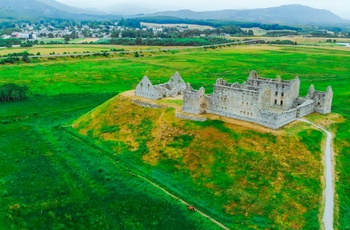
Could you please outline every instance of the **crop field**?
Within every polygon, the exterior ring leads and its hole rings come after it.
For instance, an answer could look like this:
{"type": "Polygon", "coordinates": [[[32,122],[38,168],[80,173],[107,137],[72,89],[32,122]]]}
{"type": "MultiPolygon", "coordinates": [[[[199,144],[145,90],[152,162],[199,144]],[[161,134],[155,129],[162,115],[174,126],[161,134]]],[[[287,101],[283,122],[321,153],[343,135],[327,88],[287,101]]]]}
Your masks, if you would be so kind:
{"type": "MultiPolygon", "coordinates": [[[[331,40],[336,40],[336,42],[326,42],[331,38],[313,37],[306,37],[302,35],[285,36],[275,37],[266,37],[261,35],[265,31],[261,29],[257,29],[257,33],[255,37],[254,38],[250,37],[230,37],[230,39],[234,40],[255,39],[262,39],[267,41],[286,40],[290,40],[296,42],[300,45],[312,46],[319,47],[317,46],[324,47],[328,47],[335,48],[342,45],[338,45],[337,43],[350,43],[350,39],[348,38],[339,38],[333,39],[331,40]]],[[[249,29],[245,29],[243,30],[247,30],[249,29]]]]}
{"type": "Polygon", "coordinates": [[[65,45],[59,44],[61,45],[39,45],[32,47],[28,47],[24,48],[22,47],[10,48],[6,48],[0,49],[0,55],[2,56],[10,54],[17,53],[27,52],[36,55],[38,52],[42,55],[55,54],[61,54],[68,53],[66,54],[82,53],[86,52],[88,53],[92,53],[105,52],[103,51],[114,53],[110,50],[115,50],[120,51],[124,50],[125,52],[129,51],[131,52],[136,51],[141,52],[147,52],[163,50],[179,49],[180,48],[185,49],[182,47],[175,47],[177,46],[167,47],[153,46],[149,47],[139,46],[133,46],[111,45],[104,45],[96,44],[92,45],[88,44],[63,44],[65,45]]]}
{"type": "MultiPolygon", "coordinates": [[[[158,52],[153,56],[136,57],[130,56],[37,61],[32,63],[0,66],[0,85],[10,82],[28,86],[30,90],[29,97],[25,101],[0,104],[0,197],[0,229],[31,229],[43,226],[52,229],[218,229],[216,225],[197,213],[188,211],[186,206],[131,173],[134,169],[149,179],[154,180],[180,197],[229,227],[250,228],[287,228],[319,229],[322,206],[322,166],[320,149],[322,134],[307,125],[296,123],[277,133],[252,129],[243,126],[223,123],[215,120],[202,123],[176,120],[172,109],[148,110],[120,101],[117,94],[134,88],[145,74],[156,84],[166,81],[176,71],[196,88],[204,86],[209,94],[215,81],[219,76],[231,82],[242,82],[246,80],[251,70],[255,70],[263,77],[274,77],[280,74],[284,80],[299,76],[301,83],[301,95],[305,96],[310,85],[314,83],[316,90],[325,90],[329,84],[334,90],[333,114],[328,116],[312,115],[308,118],[323,125],[335,134],[337,186],[336,215],[335,223],[338,230],[350,228],[350,169],[349,146],[350,112],[349,75],[350,49],[343,47],[286,46],[258,45],[205,49],[182,50],[177,52],[158,52]],[[61,127],[73,123],[80,134],[72,135],[73,129],[61,127]]],[[[66,46],[37,46],[35,52],[69,52],[66,46]]],[[[117,48],[120,46],[107,46],[71,45],[71,49],[80,48],[84,51],[117,48]]],[[[145,50],[155,47],[134,47],[145,50]]]]}
{"type": "MultiPolygon", "coordinates": [[[[70,44],[66,45],[39,45],[34,47],[24,48],[20,47],[16,48],[11,48],[1,49],[0,51],[0,55],[7,55],[13,53],[19,53],[26,52],[36,55],[38,52],[43,55],[47,55],[53,53],[58,54],[69,53],[73,54],[74,53],[94,52],[109,51],[112,49],[138,50],[139,50],[143,48],[144,47],[137,46],[133,47],[129,47],[112,45],[97,45],[77,44],[70,44]]],[[[158,49],[161,47],[152,47],[152,49],[158,49]]]]}
{"type": "Polygon", "coordinates": [[[42,38],[38,41],[40,42],[43,41],[44,43],[57,42],[63,43],[65,42],[64,38],[42,38]]]}
{"type": "Polygon", "coordinates": [[[85,42],[89,43],[90,42],[95,42],[99,40],[99,38],[77,38],[79,39],[75,39],[68,42],[71,44],[80,44],[85,42]]]}
{"type": "MultiPolygon", "coordinates": [[[[78,39],[73,39],[69,41],[69,43],[74,44],[79,44],[85,42],[95,42],[99,40],[99,38],[76,38],[78,39]]],[[[65,43],[65,42],[64,38],[42,38],[38,41],[41,42],[41,41],[45,43],[56,42],[65,43]]]]}
{"type": "Polygon", "coordinates": [[[253,31],[255,36],[260,36],[264,35],[268,32],[278,32],[283,31],[296,32],[298,31],[290,30],[268,30],[262,29],[259,27],[255,27],[251,28],[242,28],[242,30],[246,31],[251,30],[253,31]]]}

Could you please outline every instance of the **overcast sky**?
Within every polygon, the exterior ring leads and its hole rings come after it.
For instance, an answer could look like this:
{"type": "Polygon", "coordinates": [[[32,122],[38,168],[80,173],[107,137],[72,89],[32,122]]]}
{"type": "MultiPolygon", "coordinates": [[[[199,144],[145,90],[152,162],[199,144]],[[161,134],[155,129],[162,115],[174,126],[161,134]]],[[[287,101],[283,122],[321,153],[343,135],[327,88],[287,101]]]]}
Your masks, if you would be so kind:
{"type": "Polygon", "coordinates": [[[196,11],[230,9],[249,9],[270,7],[288,4],[301,4],[320,9],[327,9],[340,16],[347,19],[350,19],[350,0],[242,0],[238,1],[230,0],[205,0],[207,1],[199,0],[178,0],[174,1],[154,0],[83,0],[57,0],[58,1],[70,5],[82,8],[99,8],[99,9],[113,5],[120,4],[135,4],[135,7],[140,7],[159,10],[169,10],[190,9],[196,11]]]}

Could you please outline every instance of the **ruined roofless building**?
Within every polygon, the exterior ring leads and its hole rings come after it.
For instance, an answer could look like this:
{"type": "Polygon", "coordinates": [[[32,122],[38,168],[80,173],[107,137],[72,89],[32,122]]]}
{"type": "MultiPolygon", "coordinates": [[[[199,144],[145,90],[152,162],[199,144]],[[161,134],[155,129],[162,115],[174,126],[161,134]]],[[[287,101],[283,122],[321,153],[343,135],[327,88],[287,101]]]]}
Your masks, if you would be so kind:
{"type": "Polygon", "coordinates": [[[275,79],[262,78],[253,70],[248,77],[248,81],[242,84],[236,83],[229,83],[222,79],[218,79],[214,85],[213,94],[206,95],[203,87],[198,90],[194,90],[189,83],[186,84],[177,72],[173,75],[167,83],[157,85],[153,85],[146,75],[137,86],[135,91],[135,95],[154,100],[170,97],[174,97],[184,94],[182,111],[186,113],[197,114],[197,115],[209,113],[256,123],[273,129],[277,129],[299,118],[307,115],[313,112],[317,112],[323,114],[327,114],[331,112],[333,92],[330,85],[325,92],[316,91],[312,84],[305,98],[299,96],[300,84],[298,76],[292,80],[282,80],[280,76],[275,79]]]}
{"type": "Polygon", "coordinates": [[[313,112],[324,114],[330,113],[331,109],[333,92],[331,87],[327,88],[326,92],[315,91],[314,87],[312,84],[305,99],[299,96],[300,82],[298,77],[292,80],[282,80],[280,76],[275,79],[268,79],[259,77],[255,71],[251,71],[247,82],[242,84],[236,83],[229,83],[222,79],[218,79],[214,85],[214,89],[213,94],[205,95],[205,90],[203,87],[198,90],[194,90],[189,83],[187,83],[183,102],[183,112],[195,114],[202,114],[209,113],[238,119],[253,122],[273,129],[277,129],[291,122],[300,117],[305,116],[313,112]]]}
{"type": "Polygon", "coordinates": [[[144,77],[137,86],[135,91],[135,95],[153,100],[156,100],[161,99],[167,97],[175,97],[178,95],[183,95],[184,92],[186,88],[186,84],[178,72],[176,72],[170,79],[167,83],[157,85],[153,85],[146,75],[144,77]]]}

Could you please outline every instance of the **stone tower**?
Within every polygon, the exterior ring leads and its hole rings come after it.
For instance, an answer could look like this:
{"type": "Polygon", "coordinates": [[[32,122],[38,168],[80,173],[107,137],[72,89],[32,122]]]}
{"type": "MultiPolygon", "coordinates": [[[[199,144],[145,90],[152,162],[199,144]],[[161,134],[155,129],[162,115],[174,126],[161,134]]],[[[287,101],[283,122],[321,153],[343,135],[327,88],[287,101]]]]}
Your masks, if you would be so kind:
{"type": "Polygon", "coordinates": [[[317,112],[321,114],[327,114],[331,112],[332,103],[333,93],[331,86],[328,86],[325,92],[317,91],[315,90],[313,85],[311,85],[309,89],[307,97],[310,99],[314,100],[315,104],[315,112],[317,112]]]}

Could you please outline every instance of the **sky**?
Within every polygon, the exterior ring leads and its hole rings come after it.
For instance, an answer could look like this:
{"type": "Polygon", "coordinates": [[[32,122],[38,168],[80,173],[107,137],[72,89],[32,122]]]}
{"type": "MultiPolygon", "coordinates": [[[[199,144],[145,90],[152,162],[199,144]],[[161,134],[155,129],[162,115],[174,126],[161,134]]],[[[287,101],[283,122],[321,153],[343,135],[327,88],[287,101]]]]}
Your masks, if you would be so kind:
{"type": "Polygon", "coordinates": [[[133,4],[137,7],[159,10],[172,10],[189,9],[195,11],[215,10],[230,9],[250,9],[271,7],[289,4],[301,4],[320,9],[326,9],[345,19],[350,19],[350,0],[242,0],[238,1],[230,0],[205,0],[178,0],[174,1],[154,0],[83,0],[56,0],[65,4],[81,8],[91,8],[102,9],[112,5],[124,4],[133,5],[133,4]]]}

